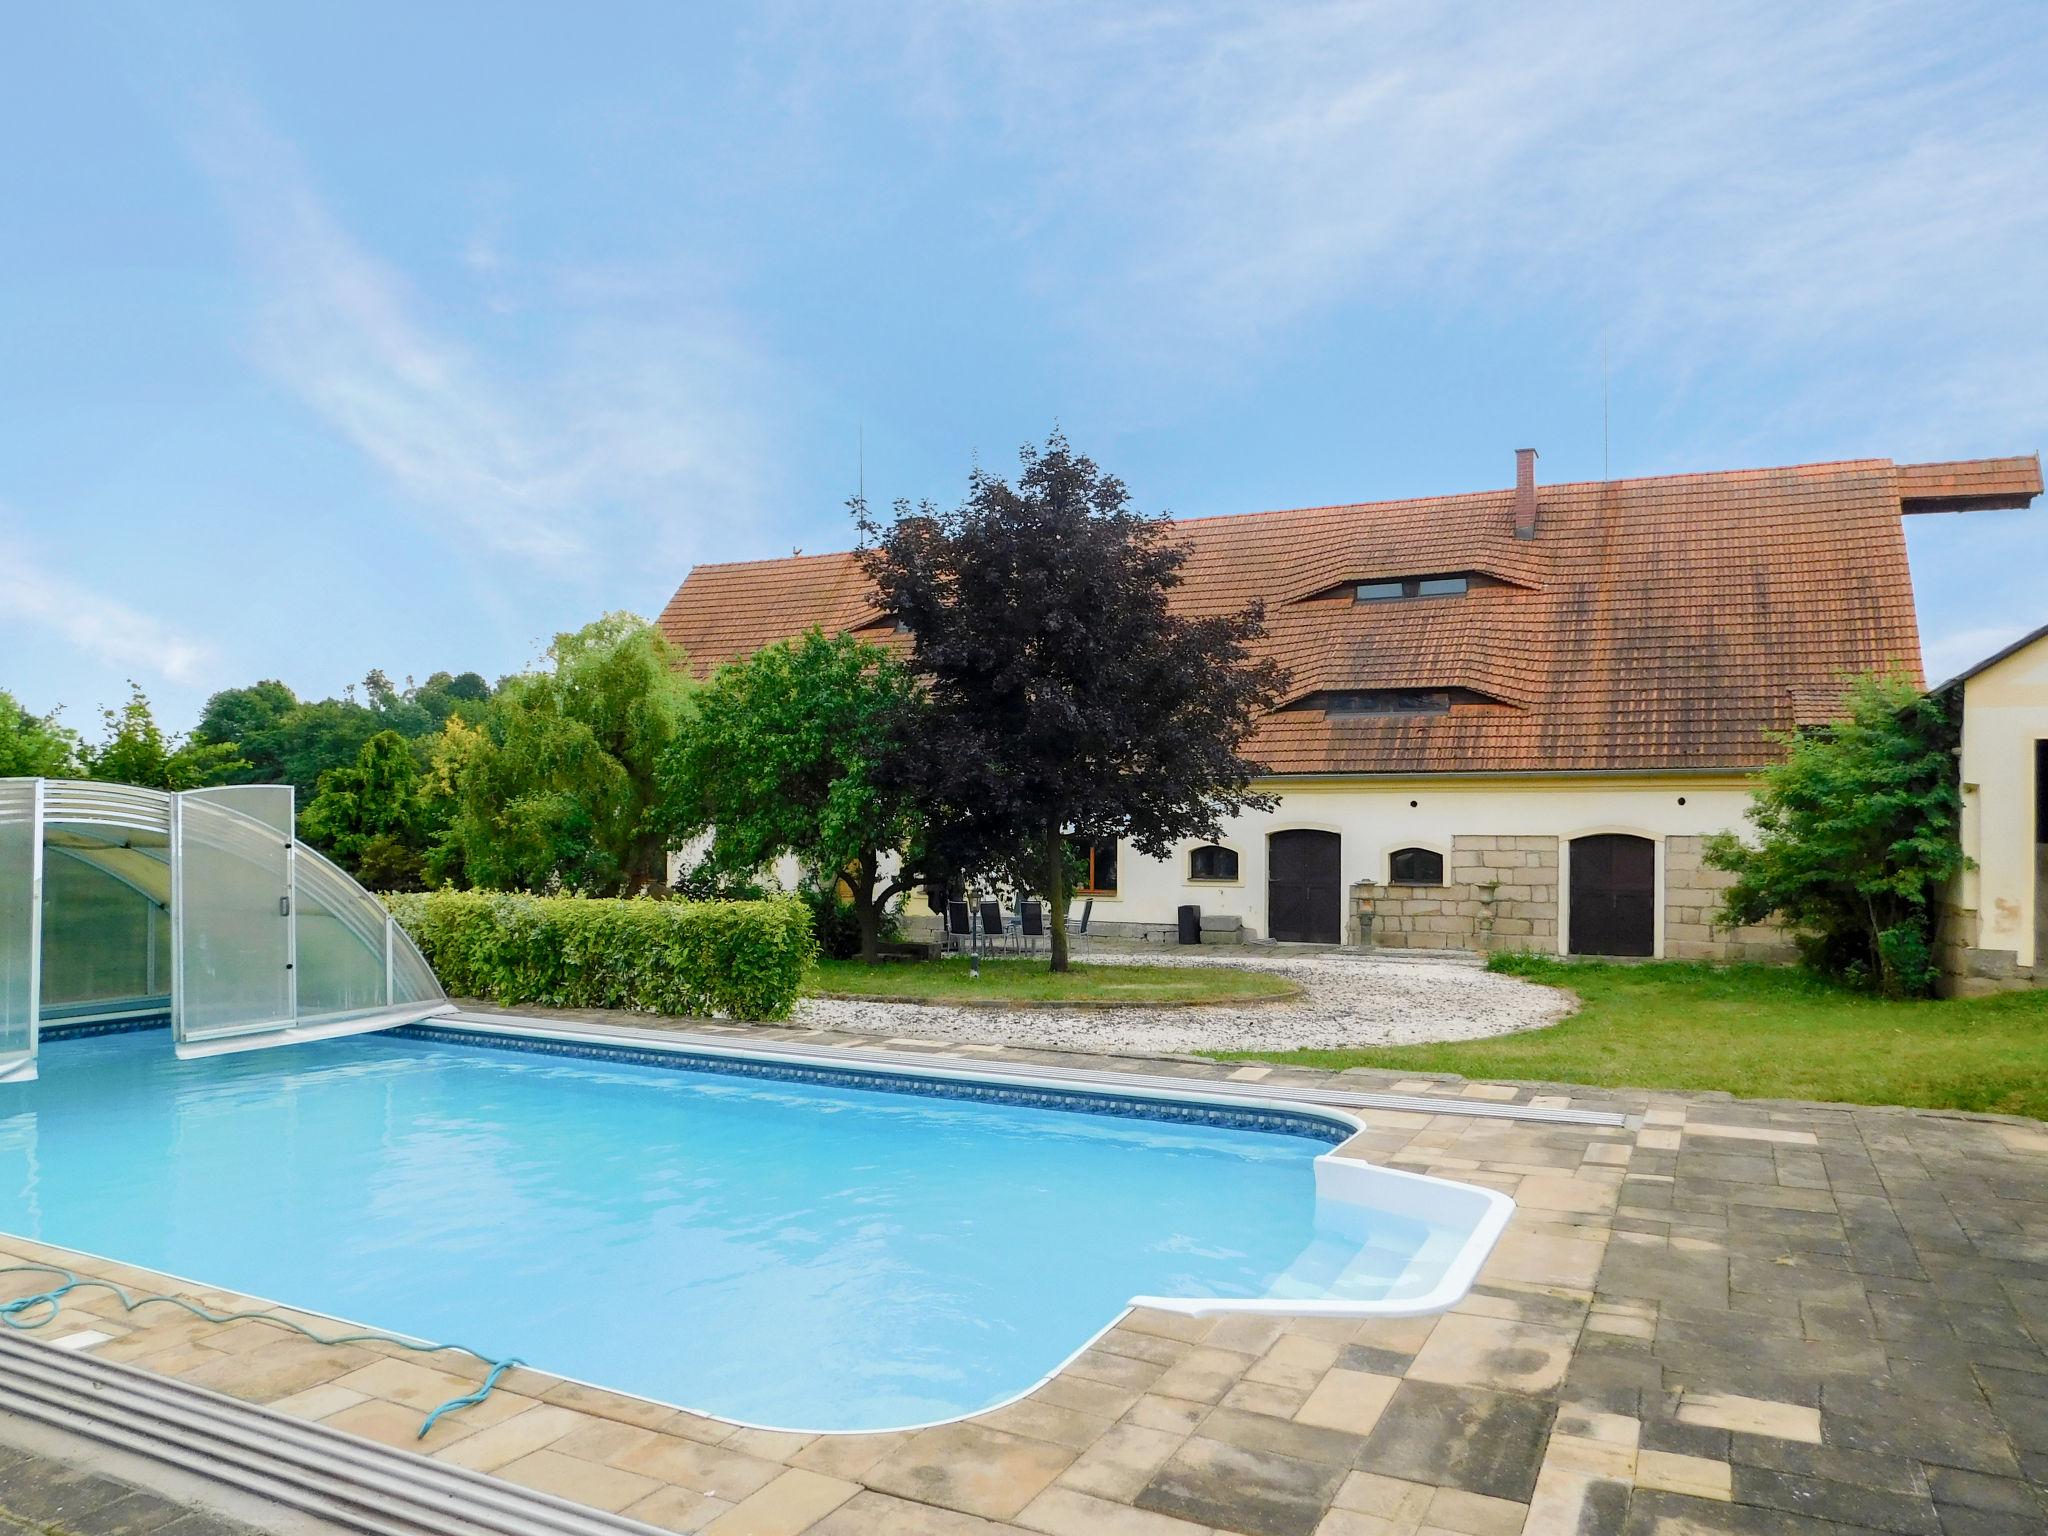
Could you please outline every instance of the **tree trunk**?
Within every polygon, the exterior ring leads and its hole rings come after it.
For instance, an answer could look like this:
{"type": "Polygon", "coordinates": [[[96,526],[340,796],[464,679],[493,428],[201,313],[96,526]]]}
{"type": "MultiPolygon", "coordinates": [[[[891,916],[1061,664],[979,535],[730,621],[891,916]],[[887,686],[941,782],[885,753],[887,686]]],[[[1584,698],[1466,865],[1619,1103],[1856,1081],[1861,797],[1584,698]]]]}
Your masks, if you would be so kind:
{"type": "Polygon", "coordinates": [[[625,894],[632,895],[665,888],[667,881],[667,849],[665,837],[659,833],[650,833],[636,839],[629,850],[629,866],[625,873],[625,894]]]}
{"type": "Polygon", "coordinates": [[[881,908],[875,897],[875,888],[878,878],[878,857],[864,854],[856,866],[852,892],[859,930],[861,959],[867,966],[880,963],[879,932],[881,921],[881,908]]]}
{"type": "Polygon", "coordinates": [[[1064,839],[1058,819],[1053,819],[1044,833],[1045,878],[1049,925],[1050,970],[1055,973],[1066,972],[1069,967],[1064,839]]]}

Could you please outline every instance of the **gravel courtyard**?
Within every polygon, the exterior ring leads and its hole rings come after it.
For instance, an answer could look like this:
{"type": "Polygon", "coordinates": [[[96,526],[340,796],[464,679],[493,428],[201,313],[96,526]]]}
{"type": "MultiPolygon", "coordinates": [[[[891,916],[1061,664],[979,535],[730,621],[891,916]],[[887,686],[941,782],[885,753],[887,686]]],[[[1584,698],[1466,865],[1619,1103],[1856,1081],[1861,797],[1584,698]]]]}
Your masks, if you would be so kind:
{"type": "Polygon", "coordinates": [[[1548,1025],[1564,1015],[1570,1004],[1556,991],[1466,964],[1429,960],[1386,960],[1335,954],[1272,956],[1256,953],[1216,958],[1153,953],[1091,954],[1082,957],[1088,965],[1127,963],[1253,967],[1277,972],[1300,984],[1304,995],[1291,1001],[1264,1004],[1100,1009],[1007,1009],[815,998],[800,1001],[794,1022],[810,1027],[899,1037],[1132,1054],[1173,1053],[1200,1050],[1273,1050],[1403,1044],[1476,1039],[1548,1025]]]}

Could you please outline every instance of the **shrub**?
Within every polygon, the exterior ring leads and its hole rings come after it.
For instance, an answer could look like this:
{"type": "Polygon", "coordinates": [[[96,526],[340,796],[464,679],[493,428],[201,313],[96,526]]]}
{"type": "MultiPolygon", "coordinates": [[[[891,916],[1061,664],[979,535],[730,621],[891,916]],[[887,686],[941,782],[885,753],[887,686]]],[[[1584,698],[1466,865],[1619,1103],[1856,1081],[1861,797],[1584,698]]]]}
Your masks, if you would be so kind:
{"type": "Polygon", "coordinates": [[[1967,864],[1958,838],[1961,798],[1955,750],[1960,734],[1946,704],[1903,678],[1865,676],[1846,686],[1840,719],[1784,738],[1786,757],[1764,771],[1749,816],[1756,832],[1753,845],[1725,832],[1707,840],[1706,862],[1737,877],[1724,896],[1721,922],[1737,927],[1777,917],[1793,929],[1810,969],[1889,996],[1924,996],[1936,982],[1936,925],[1941,892],[1967,864]]]}
{"type": "Polygon", "coordinates": [[[544,897],[498,892],[443,890],[387,897],[387,904],[451,993],[512,1005],[526,1003],[575,1008],[613,1008],[672,1015],[722,1014],[745,1021],[787,1018],[815,949],[809,916],[801,902],[788,898],[730,902],[699,902],[643,898],[544,897]]]}

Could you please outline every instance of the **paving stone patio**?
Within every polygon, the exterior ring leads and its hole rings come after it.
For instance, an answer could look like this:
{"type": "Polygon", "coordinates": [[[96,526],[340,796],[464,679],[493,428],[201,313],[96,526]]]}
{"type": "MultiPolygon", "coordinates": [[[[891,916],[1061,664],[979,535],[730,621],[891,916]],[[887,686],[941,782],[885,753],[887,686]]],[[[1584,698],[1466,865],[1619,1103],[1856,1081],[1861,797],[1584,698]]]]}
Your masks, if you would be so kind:
{"type": "MultiPolygon", "coordinates": [[[[1058,1536],[1436,1536],[1883,1532],[1936,1536],[2048,1531],[2048,1125],[1996,1118],[1681,1095],[1604,1092],[985,1048],[958,1054],[978,1066],[1011,1060],[1442,1097],[1442,1113],[1375,1112],[1343,1153],[1484,1184],[1513,1193],[1518,1212],[1471,1295],[1442,1317],[1380,1321],[1129,1313],[1053,1380],[1024,1400],[971,1420],[917,1432],[815,1437],[752,1430],[520,1370],[480,1407],[447,1417],[417,1449],[675,1531],[737,1536],[962,1536],[1024,1530],[1058,1536]],[[1506,1102],[1625,1110],[1626,1128],[1473,1118],[1460,1105],[1506,1102]]],[[[92,1350],[409,1449],[422,1412],[478,1378],[474,1362],[374,1346],[320,1347],[254,1323],[224,1328],[82,1295],[40,1338],[102,1332],[92,1350]]],[[[0,1263],[42,1257],[160,1291],[179,1288],[122,1266],[95,1265],[14,1238],[0,1263]]],[[[853,1037],[768,1029],[771,1038],[860,1045],[853,1037]]]]}

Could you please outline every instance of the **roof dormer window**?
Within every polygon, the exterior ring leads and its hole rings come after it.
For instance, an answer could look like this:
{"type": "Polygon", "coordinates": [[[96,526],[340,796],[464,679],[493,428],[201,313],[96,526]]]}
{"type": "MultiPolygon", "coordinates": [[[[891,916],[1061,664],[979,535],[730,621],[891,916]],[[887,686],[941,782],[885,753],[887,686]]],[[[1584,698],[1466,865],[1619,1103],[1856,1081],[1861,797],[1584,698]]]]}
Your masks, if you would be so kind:
{"type": "Polygon", "coordinates": [[[1321,689],[1308,692],[1280,706],[1287,711],[1319,711],[1327,718],[1440,716],[1468,707],[1514,707],[1473,688],[1457,686],[1366,689],[1321,689]]]}
{"type": "Polygon", "coordinates": [[[1394,689],[1362,691],[1330,691],[1320,695],[1321,706],[1327,715],[1393,715],[1440,714],[1449,712],[1453,700],[1449,690],[1394,689]]]}
{"type": "Polygon", "coordinates": [[[1360,582],[1354,590],[1355,601],[1362,603],[1466,594],[1472,584],[1468,575],[1449,575],[1360,582]]]}

